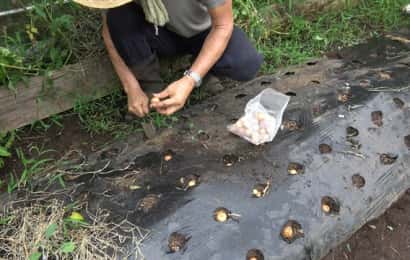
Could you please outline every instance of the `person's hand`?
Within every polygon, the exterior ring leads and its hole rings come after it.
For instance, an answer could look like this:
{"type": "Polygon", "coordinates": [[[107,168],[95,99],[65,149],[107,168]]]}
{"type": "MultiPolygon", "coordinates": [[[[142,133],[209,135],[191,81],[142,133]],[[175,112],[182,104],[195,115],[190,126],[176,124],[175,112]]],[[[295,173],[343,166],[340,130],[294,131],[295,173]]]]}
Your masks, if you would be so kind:
{"type": "Polygon", "coordinates": [[[154,94],[154,97],[151,101],[151,107],[156,109],[160,114],[166,115],[170,115],[181,109],[185,104],[190,94],[194,88],[195,84],[194,80],[192,78],[185,76],[179,80],[174,82],[168,86],[165,90],[158,94],[154,94]]]}
{"type": "Polygon", "coordinates": [[[128,111],[133,114],[139,117],[143,117],[149,114],[149,100],[147,96],[144,92],[139,86],[134,86],[136,87],[131,87],[127,88],[128,106],[128,111]]]}

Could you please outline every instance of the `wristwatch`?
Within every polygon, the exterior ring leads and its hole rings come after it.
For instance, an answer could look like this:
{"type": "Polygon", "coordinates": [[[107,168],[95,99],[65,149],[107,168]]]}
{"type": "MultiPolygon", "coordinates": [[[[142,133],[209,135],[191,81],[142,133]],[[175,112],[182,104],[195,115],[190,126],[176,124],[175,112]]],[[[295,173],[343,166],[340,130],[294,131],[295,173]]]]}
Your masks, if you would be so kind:
{"type": "Polygon", "coordinates": [[[195,87],[200,87],[201,83],[202,85],[202,80],[201,76],[197,73],[191,70],[186,70],[183,75],[186,76],[188,76],[192,78],[195,82],[195,87]]]}

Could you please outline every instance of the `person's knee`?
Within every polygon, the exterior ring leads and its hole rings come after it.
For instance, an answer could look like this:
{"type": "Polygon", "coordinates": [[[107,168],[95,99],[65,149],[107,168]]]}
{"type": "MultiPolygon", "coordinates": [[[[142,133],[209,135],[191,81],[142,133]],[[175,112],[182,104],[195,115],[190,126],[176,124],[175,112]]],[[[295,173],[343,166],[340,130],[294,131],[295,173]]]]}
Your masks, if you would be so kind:
{"type": "Polygon", "coordinates": [[[245,57],[240,57],[236,60],[235,60],[233,65],[232,63],[232,74],[231,78],[238,81],[248,81],[254,79],[258,73],[260,69],[263,62],[263,56],[256,52],[252,55],[249,55],[245,57]]]}

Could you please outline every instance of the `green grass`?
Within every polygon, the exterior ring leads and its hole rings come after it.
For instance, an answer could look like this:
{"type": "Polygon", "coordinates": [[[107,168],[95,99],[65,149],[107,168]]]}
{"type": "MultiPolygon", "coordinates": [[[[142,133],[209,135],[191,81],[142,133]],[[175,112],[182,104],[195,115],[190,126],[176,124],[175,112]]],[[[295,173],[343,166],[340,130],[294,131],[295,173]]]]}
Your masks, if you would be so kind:
{"type": "Polygon", "coordinates": [[[263,72],[272,72],[279,67],[300,63],[314,57],[320,56],[323,52],[333,49],[352,45],[361,42],[369,37],[378,35],[380,32],[392,30],[399,27],[410,27],[410,19],[401,13],[401,8],[410,1],[406,0],[383,0],[361,1],[358,6],[347,8],[343,11],[323,13],[310,19],[295,14],[292,1],[274,0],[262,0],[258,1],[244,0],[235,1],[236,10],[235,15],[237,23],[248,32],[260,51],[265,55],[266,60],[263,72]],[[285,19],[278,25],[279,15],[272,13],[272,4],[279,4],[284,10],[280,11],[286,13],[285,19]]]}

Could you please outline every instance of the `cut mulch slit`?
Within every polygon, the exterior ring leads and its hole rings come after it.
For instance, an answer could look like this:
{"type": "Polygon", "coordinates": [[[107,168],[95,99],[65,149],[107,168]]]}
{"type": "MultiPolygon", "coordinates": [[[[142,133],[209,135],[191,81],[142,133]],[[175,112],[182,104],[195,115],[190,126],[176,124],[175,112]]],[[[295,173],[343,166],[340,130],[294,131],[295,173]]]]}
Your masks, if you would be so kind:
{"type": "Polygon", "coordinates": [[[385,165],[390,165],[394,164],[397,160],[399,156],[395,154],[389,153],[385,153],[380,155],[380,162],[385,165]]]}
{"type": "Polygon", "coordinates": [[[290,92],[286,92],[285,95],[290,96],[297,96],[297,94],[295,92],[289,91],[290,92]]]}
{"type": "Polygon", "coordinates": [[[292,162],[290,164],[289,162],[288,169],[288,174],[291,175],[299,175],[304,173],[304,165],[300,164],[301,163],[292,162]]]}
{"type": "Polygon", "coordinates": [[[137,210],[140,211],[144,212],[146,214],[150,212],[152,210],[159,204],[161,196],[160,194],[148,194],[148,195],[141,199],[137,204],[137,210]]]}
{"type": "Polygon", "coordinates": [[[257,249],[252,249],[248,251],[246,256],[246,260],[264,260],[264,256],[261,250],[257,249]]]}
{"type": "Polygon", "coordinates": [[[163,155],[163,160],[169,162],[167,161],[171,161],[175,155],[174,151],[170,150],[168,150],[164,152],[163,155]]]}
{"type": "Polygon", "coordinates": [[[329,196],[324,196],[321,201],[321,208],[324,213],[328,215],[334,215],[339,213],[340,211],[340,203],[335,199],[329,196]]]}
{"type": "Polygon", "coordinates": [[[348,138],[351,137],[357,137],[359,134],[359,130],[351,126],[350,126],[346,128],[346,135],[348,138]]]}
{"type": "Polygon", "coordinates": [[[319,145],[319,150],[321,154],[328,154],[332,152],[332,147],[330,145],[323,143],[319,145]]]}
{"type": "Polygon", "coordinates": [[[352,185],[355,187],[360,189],[361,188],[365,186],[366,182],[364,177],[359,174],[354,174],[352,177],[352,185]]]}
{"type": "Polygon", "coordinates": [[[282,228],[280,235],[282,239],[286,242],[290,244],[294,242],[296,240],[300,238],[304,237],[304,232],[301,225],[297,222],[293,220],[289,220],[282,228]]]}
{"type": "Polygon", "coordinates": [[[264,86],[272,84],[272,82],[270,81],[261,81],[260,84],[262,86],[264,86]]]}
{"type": "Polygon", "coordinates": [[[373,111],[371,114],[371,119],[373,123],[374,124],[379,127],[383,126],[383,115],[382,111],[373,111]]]}
{"type": "Polygon", "coordinates": [[[269,180],[267,183],[256,184],[253,188],[252,190],[252,194],[254,198],[261,198],[265,196],[269,191],[271,184],[269,180]]]}
{"type": "Polygon", "coordinates": [[[169,253],[174,253],[178,252],[183,251],[186,249],[186,245],[188,241],[189,241],[191,237],[185,235],[177,232],[173,232],[169,237],[168,241],[168,245],[169,253]]]}
{"type": "Polygon", "coordinates": [[[302,128],[299,122],[294,120],[284,120],[282,124],[282,128],[285,129],[289,131],[293,131],[300,130],[302,128]]]}
{"type": "Polygon", "coordinates": [[[297,74],[296,73],[292,71],[288,71],[290,72],[287,72],[283,75],[289,76],[297,74]]]}
{"type": "Polygon", "coordinates": [[[234,97],[237,99],[241,99],[247,96],[246,94],[240,93],[242,94],[238,94],[234,97]]]}
{"type": "Polygon", "coordinates": [[[397,108],[402,109],[404,108],[405,104],[405,102],[399,98],[395,97],[394,99],[393,97],[393,102],[394,102],[397,108]]]}
{"type": "Polygon", "coordinates": [[[311,82],[315,84],[321,84],[321,82],[317,80],[312,80],[311,82]]]}
{"type": "Polygon", "coordinates": [[[226,167],[230,167],[232,166],[239,161],[239,157],[236,155],[232,154],[228,154],[223,156],[223,162],[226,167]]]}
{"type": "Polygon", "coordinates": [[[215,209],[213,213],[213,217],[216,222],[224,223],[231,219],[238,222],[240,217],[241,217],[239,214],[233,213],[229,210],[223,207],[218,207],[220,208],[215,209]]]}
{"type": "Polygon", "coordinates": [[[200,183],[200,177],[199,175],[191,174],[184,177],[182,177],[178,180],[177,187],[179,189],[186,191],[193,188],[198,186],[200,183]]]}
{"type": "Polygon", "coordinates": [[[317,61],[312,61],[305,63],[309,66],[312,66],[317,64],[317,61]]]}
{"type": "Polygon", "coordinates": [[[202,131],[200,132],[199,132],[197,136],[198,140],[204,142],[209,140],[210,138],[210,137],[206,132],[202,131]]]}
{"type": "Polygon", "coordinates": [[[410,135],[408,135],[404,137],[404,142],[406,146],[410,149],[410,135]]]}

